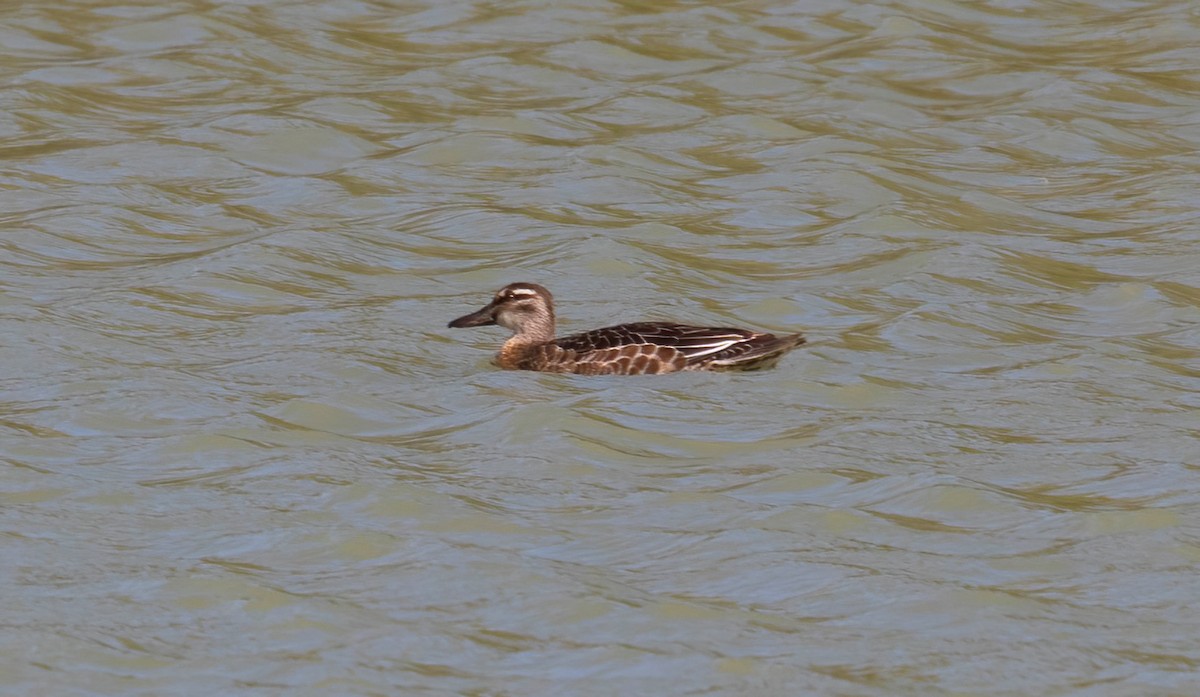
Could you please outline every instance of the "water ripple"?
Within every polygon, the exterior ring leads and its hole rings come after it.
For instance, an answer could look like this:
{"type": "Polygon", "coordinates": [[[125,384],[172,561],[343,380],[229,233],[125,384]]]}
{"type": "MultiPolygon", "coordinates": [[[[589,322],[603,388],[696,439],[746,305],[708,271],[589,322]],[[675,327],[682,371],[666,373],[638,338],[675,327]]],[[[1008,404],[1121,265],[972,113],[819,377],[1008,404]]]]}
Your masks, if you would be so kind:
{"type": "Polygon", "coordinates": [[[229,693],[249,685],[359,693],[597,692],[689,694],[1189,694],[1200,660],[1193,649],[1198,365],[1196,12],[1162,0],[1044,6],[997,3],[413,4],[270,2],[117,6],[63,1],[14,9],[0,25],[3,158],[0,394],[9,613],[4,672],[13,692],[229,693]],[[811,342],[768,373],[674,375],[645,380],[508,373],[489,365],[503,330],[451,331],[444,325],[513,280],[541,281],[556,293],[563,332],[645,318],[807,333],[811,342]]]}

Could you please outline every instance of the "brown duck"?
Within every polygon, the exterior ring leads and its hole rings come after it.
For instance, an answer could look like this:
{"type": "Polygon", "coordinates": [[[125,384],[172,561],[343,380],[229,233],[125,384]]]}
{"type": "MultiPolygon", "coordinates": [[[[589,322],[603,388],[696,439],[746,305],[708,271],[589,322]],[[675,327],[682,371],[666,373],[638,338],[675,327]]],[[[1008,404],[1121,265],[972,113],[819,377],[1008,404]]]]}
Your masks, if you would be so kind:
{"type": "Polygon", "coordinates": [[[449,323],[450,328],[498,325],[514,331],[495,358],[500,368],[590,375],[613,374],[654,374],[700,370],[752,370],[773,366],[782,355],[806,341],[800,333],[782,336],[734,328],[708,328],[661,322],[644,322],[618,325],[555,338],[555,316],[552,296],[546,288],[534,283],[512,283],[500,289],[488,305],[449,323]]]}

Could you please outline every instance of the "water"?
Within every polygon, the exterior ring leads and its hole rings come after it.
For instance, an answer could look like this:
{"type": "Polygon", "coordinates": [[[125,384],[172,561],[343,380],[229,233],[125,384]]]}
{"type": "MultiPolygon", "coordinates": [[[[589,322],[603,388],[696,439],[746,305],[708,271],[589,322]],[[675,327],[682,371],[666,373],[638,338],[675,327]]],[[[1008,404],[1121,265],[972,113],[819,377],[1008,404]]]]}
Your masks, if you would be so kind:
{"type": "Polygon", "coordinates": [[[829,3],[130,3],[52,2],[13,7],[1,21],[0,437],[5,591],[0,671],[11,694],[433,694],[1192,695],[1200,691],[1198,388],[1200,384],[1198,13],[1188,3],[829,3]],[[511,280],[539,281],[556,293],[564,331],[648,318],[808,332],[811,342],[768,373],[601,378],[498,372],[487,363],[504,332],[444,328],[511,280]]]}

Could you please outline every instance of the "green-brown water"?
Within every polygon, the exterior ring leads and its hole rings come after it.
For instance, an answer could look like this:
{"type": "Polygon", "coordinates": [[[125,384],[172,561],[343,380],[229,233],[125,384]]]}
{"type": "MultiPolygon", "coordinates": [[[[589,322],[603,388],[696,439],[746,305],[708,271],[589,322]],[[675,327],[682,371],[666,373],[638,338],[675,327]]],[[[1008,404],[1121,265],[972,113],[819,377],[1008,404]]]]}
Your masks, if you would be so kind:
{"type": "Polygon", "coordinates": [[[7,694],[50,695],[1079,695],[1090,697],[1200,694],[1200,80],[1200,14],[1190,2],[455,2],[17,2],[0,11],[0,521],[3,537],[0,673],[7,694]],[[486,361],[504,332],[447,330],[444,322],[479,306],[497,286],[519,279],[544,283],[558,296],[564,332],[644,318],[806,331],[812,343],[769,372],[620,379],[496,372],[486,361]]]}

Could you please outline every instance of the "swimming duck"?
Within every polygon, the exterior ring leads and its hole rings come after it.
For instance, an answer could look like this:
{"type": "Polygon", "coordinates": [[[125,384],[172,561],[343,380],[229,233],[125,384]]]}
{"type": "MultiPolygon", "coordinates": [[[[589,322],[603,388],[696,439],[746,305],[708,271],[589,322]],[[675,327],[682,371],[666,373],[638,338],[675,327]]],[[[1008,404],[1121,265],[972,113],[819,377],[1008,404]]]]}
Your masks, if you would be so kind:
{"type": "Polygon", "coordinates": [[[504,344],[494,360],[503,369],[596,375],[656,374],[700,370],[751,370],[772,366],[782,355],[807,341],[800,333],[783,336],[734,328],[709,328],[662,322],[643,322],[617,325],[556,338],[553,297],[547,289],[538,284],[518,282],[500,288],[490,303],[477,311],[451,321],[448,326],[454,328],[499,325],[514,332],[504,344]]]}

